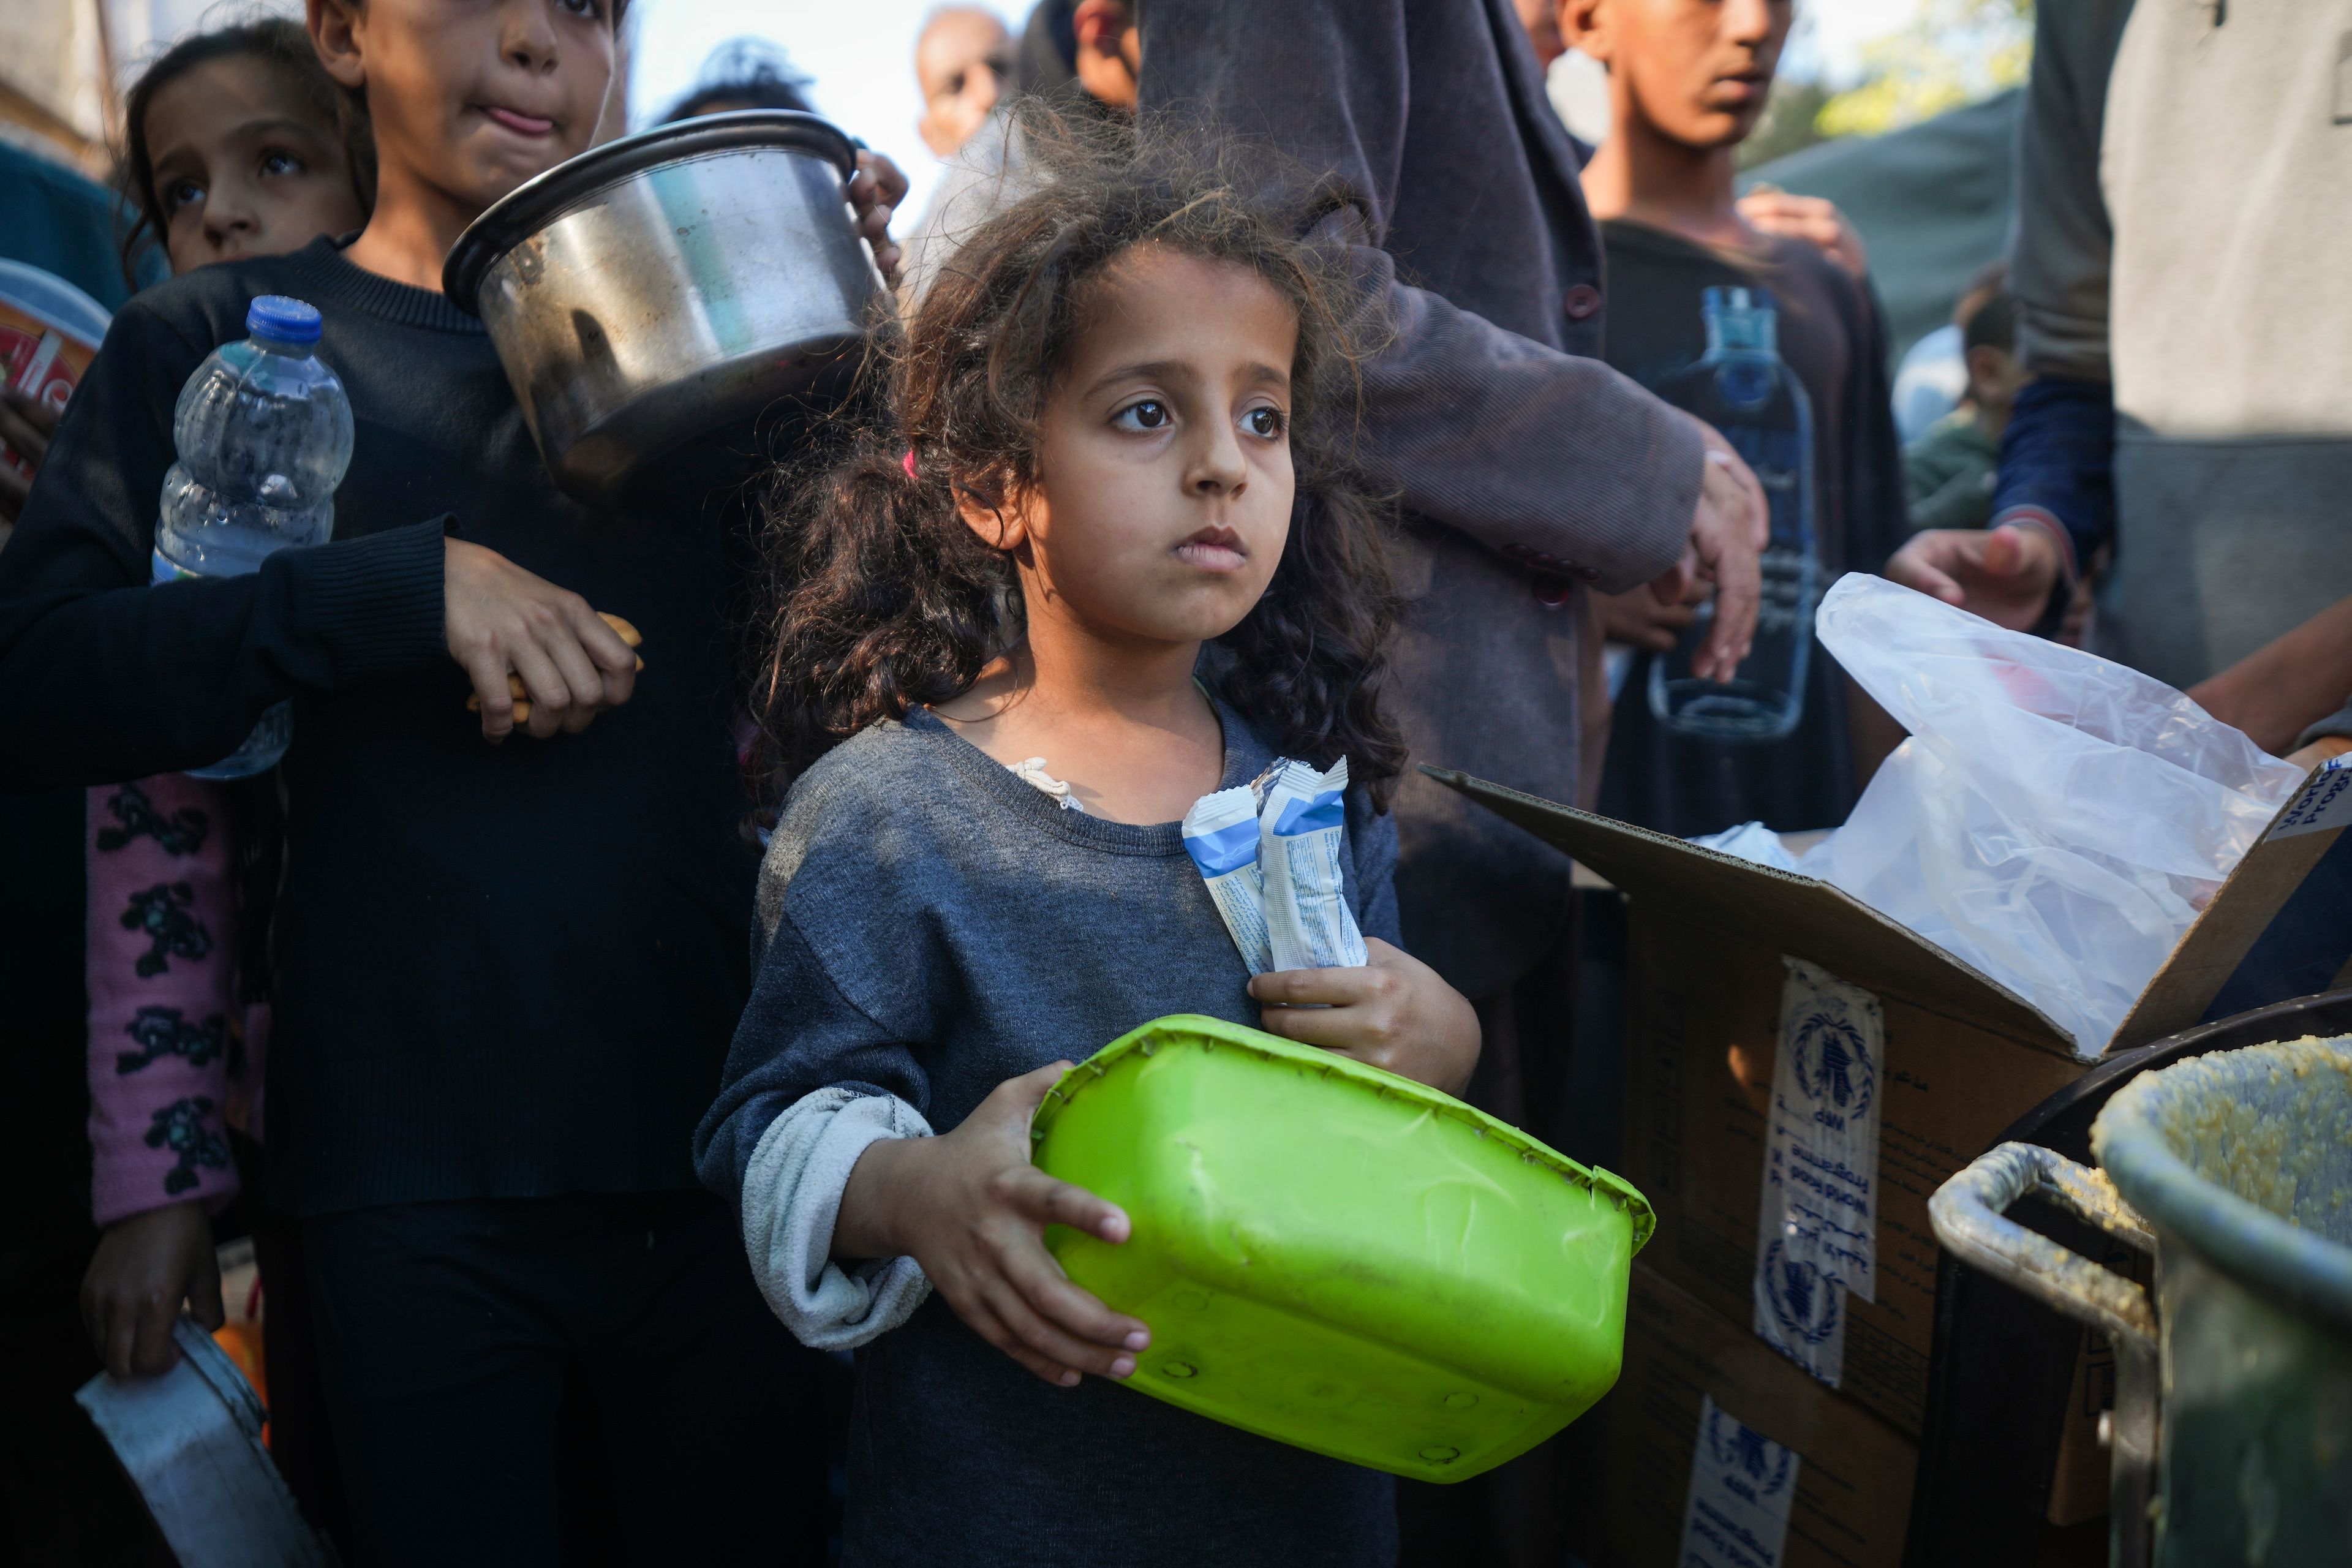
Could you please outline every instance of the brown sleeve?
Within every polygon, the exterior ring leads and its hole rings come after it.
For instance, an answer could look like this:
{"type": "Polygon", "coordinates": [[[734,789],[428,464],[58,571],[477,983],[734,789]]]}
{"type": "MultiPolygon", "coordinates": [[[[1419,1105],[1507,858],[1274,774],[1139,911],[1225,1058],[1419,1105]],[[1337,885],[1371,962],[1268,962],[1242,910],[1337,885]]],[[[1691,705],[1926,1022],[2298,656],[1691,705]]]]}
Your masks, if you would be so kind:
{"type": "Polygon", "coordinates": [[[1382,239],[1404,159],[1404,103],[1412,89],[1402,0],[1288,0],[1271,27],[1263,10],[1213,0],[1155,0],[1141,8],[1143,105],[1201,116],[1222,132],[1269,142],[1286,157],[1336,182],[1349,205],[1324,220],[1318,237],[1346,247],[1360,280],[1386,308],[1385,345],[1365,366],[1358,457],[1369,475],[1412,511],[1499,550],[1512,544],[1591,569],[1597,587],[1621,592],[1667,569],[1680,556],[1698,499],[1705,458],[1697,426],[1599,361],[1570,355],[1501,328],[1432,292],[1402,284],[1382,239]]]}

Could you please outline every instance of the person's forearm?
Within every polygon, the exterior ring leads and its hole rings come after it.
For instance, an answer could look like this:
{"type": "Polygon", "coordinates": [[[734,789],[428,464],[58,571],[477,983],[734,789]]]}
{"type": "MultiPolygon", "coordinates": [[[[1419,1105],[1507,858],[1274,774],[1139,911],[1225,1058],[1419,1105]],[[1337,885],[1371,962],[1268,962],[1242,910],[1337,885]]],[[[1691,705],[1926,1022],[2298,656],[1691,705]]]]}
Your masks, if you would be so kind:
{"type": "Polygon", "coordinates": [[[1271,145],[1284,161],[1267,178],[1307,185],[1328,206],[1309,237],[1346,257],[1369,303],[1360,431],[1339,435],[1376,482],[1395,491],[1407,510],[1530,566],[1621,591],[1664,572],[1680,557],[1700,501],[1703,444],[1693,426],[1598,360],[1572,356],[1457,308],[1438,294],[1402,285],[1385,243],[1407,162],[1407,120],[1396,110],[1416,89],[1408,0],[1300,0],[1285,6],[1272,36],[1256,10],[1213,0],[1158,0],[1138,11],[1142,36],[1141,108],[1201,118],[1223,133],[1271,145]]]}
{"type": "Polygon", "coordinates": [[[849,1261],[899,1257],[910,1250],[898,1220],[906,1210],[906,1193],[919,1177],[923,1161],[937,1149],[929,1139],[887,1139],[871,1143],[856,1161],[844,1192],[835,1226],[831,1254],[835,1260],[849,1261]]]}
{"type": "Polygon", "coordinates": [[[2062,549],[2067,582],[2074,581],[2100,546],[2113,537],[2115,518],[2113,479],[2114,408],[2110,384],[2047,377],[2029,384],[2021,394],[2002,439],[1990,525],[2022,524],[2042,527],[2062,549]]]}
{"type": "Polygon", "coordinates": [[[2305,731],[2342,710],[2352,687],[2352,598],[2344,599],[2191,689],[2189,695],[2214,717],[2242,731],[2265,750],[2281,754],[2295,745],[2305,731]]]}
{"type": "Polygon", "coordinates": [[[255,574],[152,587],[125,585],[125,567],[89,541],[43,529],[20,531],[0,585],[0,790],[101,783],[205,764],[236,749],[265,709],[302,690],[330,690],[370,676],[425,667],[445,657],[441,527],[437,521],[271,556],[255,574]]]}
{"type": "Polygon", "coordinates": [[[1431,293],[1397,284],[1386,253],[1358,246],[1359,269],[1383,288],[1392,336],[1363,369],[1363,426],[1359,457],[1374,481],[1395,491],[1410,511],[1467,534],[1490,549],[1574,576],[1607,592],[1622,592],[1673,566],[1686,544],[1705,472],[1704,442],[1696,424],[1602,363],[1559,353],[1503,331],[1431,293]]]}

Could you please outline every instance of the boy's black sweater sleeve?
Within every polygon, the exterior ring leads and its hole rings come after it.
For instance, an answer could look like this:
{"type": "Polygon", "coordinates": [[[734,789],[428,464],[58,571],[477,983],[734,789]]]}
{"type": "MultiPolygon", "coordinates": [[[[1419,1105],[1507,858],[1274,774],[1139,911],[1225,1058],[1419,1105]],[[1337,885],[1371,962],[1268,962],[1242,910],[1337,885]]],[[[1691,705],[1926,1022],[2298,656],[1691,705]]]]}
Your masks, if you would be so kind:
{"type": "Polygon", "coordinates": [[[179,391],[213,347],[136,300],[120,313],[66,411],[18,526],[0,556],[0,791],[106,782],[207,763],[235,750],[267,708],[302,690],[331,690],[372,676],[427,666],[445,655],[442,524],[439,519],[272,555],[255,574],[149,586],[159,495],[174,455],[172,416],[179,391]]]}

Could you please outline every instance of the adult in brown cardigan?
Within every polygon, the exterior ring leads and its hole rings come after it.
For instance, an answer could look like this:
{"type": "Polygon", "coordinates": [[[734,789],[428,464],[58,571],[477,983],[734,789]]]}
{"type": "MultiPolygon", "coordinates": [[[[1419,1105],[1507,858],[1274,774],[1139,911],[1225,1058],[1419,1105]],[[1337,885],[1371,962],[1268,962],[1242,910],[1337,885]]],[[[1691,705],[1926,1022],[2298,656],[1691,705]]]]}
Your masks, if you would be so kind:
{"type": "MultiPolygon", "coordinates": [[[[1579,624],[1587,616],[1585,585],[1621,593],[1695,558],[1718,573],[1726,658],[1745,650],[1764,515],[1753,479],[1718,437],[1600,363],[1604,298],[1600,243],[1580,192],[1578,152],[1550,107],[1512,0],[1147,0],[1139,5],[1142,109],[1205,116],[1222,130],[1265,141],[1305,171],[1337,174],[1353,208],[1326,222],[1387,297],[1393,337],[1367,370],[1360,454],[1375,480],[1397,491],[1406,512],[1401,575],[1412,602],[1390,689],[1416,760],[1459,769],[1558,801],[1580,798],[1579,624]]],[[[1403,855],[1397,879],[1406,944],[1483,1007],[1495,1055],[1511,987],[1556,951],[1570,909],[1568,860],[1428,780],[1412,777],[1396,797],[1403,855]]]]}

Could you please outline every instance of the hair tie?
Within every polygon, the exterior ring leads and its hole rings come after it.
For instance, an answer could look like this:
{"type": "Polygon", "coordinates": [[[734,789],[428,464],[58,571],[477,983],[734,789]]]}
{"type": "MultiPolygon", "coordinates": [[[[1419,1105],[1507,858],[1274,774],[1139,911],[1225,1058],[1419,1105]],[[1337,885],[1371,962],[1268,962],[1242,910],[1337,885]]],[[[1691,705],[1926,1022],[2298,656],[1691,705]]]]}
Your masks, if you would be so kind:
{"type": "Polygon", "coordinates": [[[914,448],[910,447],[906,450],[902,459],[902,468],[910,480],[918,478],[916,456],[914,448]]]}

